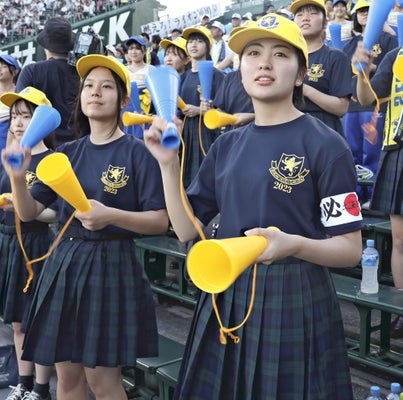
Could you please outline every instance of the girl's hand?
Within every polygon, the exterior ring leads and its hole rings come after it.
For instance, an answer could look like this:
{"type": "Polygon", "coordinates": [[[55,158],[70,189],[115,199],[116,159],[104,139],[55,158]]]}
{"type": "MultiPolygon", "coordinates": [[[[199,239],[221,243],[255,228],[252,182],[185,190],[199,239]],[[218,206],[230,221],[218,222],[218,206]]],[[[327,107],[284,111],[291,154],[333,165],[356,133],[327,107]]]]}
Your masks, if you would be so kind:
{"type": "Polygon", "coordinates": [[[5,193],[1,195],[0,196],[0,208],[4,211],[14,211],[13,201],[12,194],[10,193],[5,193]]]}
{"type": "Polygon", "coordinates": [[[99,230],[110,224],[111,224],[110,217],[110,213],[108,213],[109,207],[107,207],[101,203],[95,200],[89,200],[92,207],[90,211],[84,213],[77,211],[75,216],[81,223],[83,227],[91,231],[99,230]]]}
{"type": "Polygon", "coordinates": [[[208,101],[203,98],[201,98],[200,108],[201,108],[203,114],[207,111],[213,108],[213,101],[211,100],[208,101]]]}
{"type": "Polygon", "coordinates": [[[186,108],[182,111],[185,116],[189,118],[194,117],[200,115],[200,108],[190,104],[188,104],[186,108]]]}
{"type": "Polygon", "coordinates": [[[31,150],[27,148],[22,148],[16,141],[12,141],[4,150],[3,148],[1,155],[2,163],[8,175],[12,173],[14,178],[17,180],[25,180],[25,175],[31,161],[31,150]],[[17,168],[13,167],[8,163],[7,158],[12,155],[22,155],[23,161],[21,166],[17,168]]]}
{"type": "Polygon", "coordinates": [[[361,41],[356,44],[358,45],[357,46],[354,54],[352,57],[352,65],[354,66],[357,64],[361,64],[365,63],[367,68],[367,72],[371,71],[371,66],[373,58],[373,56],[372,52],[365,49],[362,41],[361,41]]]}
{"type": "MultiPolygon", "coordinates": [[[[175,160],[178,160],[178,149],[168,149],[161,144],[161,138],[163,133],[167,127],[167,121],[157,116],[156,116],[153,121],[152,125],[148,130],[144,131],[144,141],[146,146],[150,152],[154,157],[160,164],[167,164],[175,160]]],[[[174,117],[174,121],[177,127],[179,133],[182,128],[181,121],[177,117],[174,117]]]]}
{"type": "Polygon", "coordinates": [[[268,245],[261,255],[254,261],[257,263],[261,263],[269,265],[276,261],[292,255],[294,254],[293,242],[292,239],[293,235],[289,235],[281,231],[276,229],[266,228],[255,228],[245,232],[245,236],[259,235],[264,236],[268,241],[268,245]]]}

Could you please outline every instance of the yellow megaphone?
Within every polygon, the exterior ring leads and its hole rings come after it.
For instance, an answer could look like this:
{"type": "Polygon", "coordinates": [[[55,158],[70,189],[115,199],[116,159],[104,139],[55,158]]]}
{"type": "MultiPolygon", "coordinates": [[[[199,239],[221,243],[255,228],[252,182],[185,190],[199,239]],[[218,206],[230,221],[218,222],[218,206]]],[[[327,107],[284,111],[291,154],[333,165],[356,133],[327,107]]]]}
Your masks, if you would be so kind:
{"type": "Polygon", "coordinates": [[[141,124],[152,123],[154,119],[154,116],[145,115],[126,111],[126,112],[123,113],[122,117],[122,121],[125,126],[137,125],[141,124]]]}
{"type": "Polygon", "coordinates": [[[226,239],[210,239],[197,242],[191,249],[187,258],[187,266],[189,275],[194,284],[203,291],[210,293],[219,293],[225,291],[236,279],[264,250],[268,244],[268,240],[263,236],[246,236],[226,239]]]}
{"type": "Polygon", "coordinates": [[[36,170],[37,178],[47,185],[59,195],[75,209],[83,213],[91,210],[91,206],[72,168],[68,158],[64,153],[56,152],[43,158],[38,165],[36,170]]]}
{"type": "Polygon", "coordinates": [[[228,125],[235,125],[238,119],[238,116],[226,113],[219,111],[216,109],[209,109],[204,115],[204,123],[208,129],[216,129],[216,128],[228,125]]]}
{"type": "Polygon", "coordinates": [[[398,56],[395,61],[393,65],[393,72],[396,77],[401,81],[403,81],[403,56],[398,56]]]}
{"type": "Polygon", "coordinates": [[[187,106],[187,105],[184,101],[179,95],[178,98],[178,103],[177,105],[179,109],[183,111],[187,106]]]}
{"type": "Polygon", "coordinates": [[[4,206],[8,204],[12,201],[12,194],[10,193],[4,193],[0,195],[0,207],[4,206]]]}

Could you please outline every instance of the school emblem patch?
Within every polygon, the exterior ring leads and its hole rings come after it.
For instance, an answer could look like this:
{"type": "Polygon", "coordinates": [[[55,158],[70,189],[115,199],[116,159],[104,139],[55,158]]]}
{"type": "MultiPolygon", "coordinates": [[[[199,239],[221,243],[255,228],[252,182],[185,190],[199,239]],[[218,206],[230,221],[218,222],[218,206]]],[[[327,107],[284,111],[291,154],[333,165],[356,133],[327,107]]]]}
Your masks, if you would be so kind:
{"type": "Polygon", "coordinates": [[[118,189],[126,186],[129,176],[125,175],[125,167],[120,167],[109,165],[108,170],[102,173],[101,181],[105,184],[104,190],[111,193],[116,194],[118,189]]]}
{"type": "Polygon", "coordinates": [[[308,69],[307,74],[309,81],[315,82],[319,82],[317,81],[324,76],[325,71],[323,68],[322,64],[312,64],[310,68],[308,69]]]}
{"type": "Polygon", "coordinates": [[[25,176],[25,178],[28,189],[30,189],[33,185],[37,179],[35,172],[27,170],[25,176]]]}
{"type": "Polygon", "coordinates": [[[274,160],[271,161],[271,166],[269,170],[270,173],[276,180],[273,187],[274,189],[282,191],[286,193],[292,193],[292,187],[301,183],[304,182],[306,176],[309,172],[309,170],[304,168],[304,157],[299,157],[294,154],[286,154],[284,152],[278,161],[274,160]]]}

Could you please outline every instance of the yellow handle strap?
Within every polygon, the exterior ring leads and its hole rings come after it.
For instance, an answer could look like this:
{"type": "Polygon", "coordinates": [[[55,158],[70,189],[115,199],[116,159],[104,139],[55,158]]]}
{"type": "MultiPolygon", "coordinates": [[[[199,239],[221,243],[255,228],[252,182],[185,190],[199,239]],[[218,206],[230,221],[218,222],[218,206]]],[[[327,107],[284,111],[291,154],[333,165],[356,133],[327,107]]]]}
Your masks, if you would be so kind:
{"type": "Polygon", "coordinates": [[[218,321],[220,326],[220,344],[227,344],[227,340],[225,334],[229,335],[233,340],[236,345],[240,342],[240,338],[231,333],[241,328],[247,321],[250,315],[253,308],[254,301],[256,290],[256,282],[257,268],[257,264],[254,264],[253,276],[252,285],[252,290],[250,302],[247,313],[244,319],[240,324],[236,326],[231,328],[227,328],[223,326],[219,313],[216,303],[214,294],[212,294],[212,301],[214,310],[218,321]]]}
{"type": "MultiPolygon", "coordinates": [[[[21,248],[28,272],[28,276],[26,284],[23,290],[24,294],[27,292],[33,279],[34,275],[32,264],[43,260],[49,257],[60,241],[64,233],[74,217],[77,210],[74,211],[70,217],[57,236],[55,240],[51,246],[46,254],[40,257],[30,261],[23,244],[21,226],[21,222],[17,212],[18,208],[18,201],[17,196],[13,196],[13,201],[15,204],[14,210],[14,214],[16,229],[17,238],[21,248]]],[[[13,174],[11,169],[10,171],[10,180],[13,194],[16,194],[13,174]]]]}
{"type": "Polygon", "coordinates": [[[203,145],[202,138],[202,122],[203,118],[202,107],[200,103],[200,108],[198,125],[199,139],[199,143],[202,153],[204,157],[206,156],[206,152],[203,145]]]}
{"type": "Polygon", "coordinates": [[[362,127],[365,133],[365,139],[370,143],[374,145],[377,143],[378,137],[378,133],[376,127],[378,119],[378,115],[380,108],[380,101],[377,95],[371,86],[369,78],[366,74],[364,69],[361,63],[359,63],[360,67],[363,72],[363,77],[375,99],[376,104],[375,105],[374,112],[371,118],[371,121],[362,125],[362,127]]]}

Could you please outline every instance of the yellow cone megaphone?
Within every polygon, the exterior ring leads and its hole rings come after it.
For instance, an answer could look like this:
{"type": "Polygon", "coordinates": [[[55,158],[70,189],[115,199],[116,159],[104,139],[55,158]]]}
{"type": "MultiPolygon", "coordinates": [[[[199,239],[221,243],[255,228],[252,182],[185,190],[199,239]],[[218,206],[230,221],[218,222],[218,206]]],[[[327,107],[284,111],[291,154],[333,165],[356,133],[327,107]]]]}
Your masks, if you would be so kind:
{"type": "Polygon", "coordinates": [[[226,239],[213,239],[198,241],[191,249],[187,258],[187,266],[189,275],[195,285],[202,290],[209,293],[219,293],[225,291],[236,279],[264,250],[267,246],[269,241],[263,236],[246,236],[226,239]]]}
{"type": "Polygon", "coordinates": [[[403,81],[403,56],[398,56],[395,61],[393,65],[393,72],[396,77],[401,81],[403,81]]]}
{"type": "Polygon", "coordinates": [[[87,212],[91,210],[91,206],[72,168],[68,157],[63,153],[55,152],[43,158],[38,165],[36,171],[37,176],[41,181],[47,185],[59,195],[75,209],[81,212],[87,212]]]}
{"type": "Polygon", "coordinates": [[[179,95],[178,98],[178,104],[177,104],[179,109],[183,111],[187,106],[187,105],[184,101],[179,95]]]}
{"type": "Polygon", "coordinates": [[[122,117],[122,121],[125,126],[137,125],[141,124],[152,123],[154,119],[154,116],[145,115],[127,111],[123,113],[122,117]]]}
{"type": "Polygon", "coordinates": [[[12,194],[10,193],[4,193],[0,195],[0,207],[1,207],[8,204],[12,201],[12,194]]]}
{"type": "Polygon", "coordinates": [[[204,115],[204,123],[208,129],[216,129],[216,128],[228,125],[234,125],[238,119],[239,118],[235,115],[230,114],[219,111],[215,109],[209,109],[204,115]]]}

